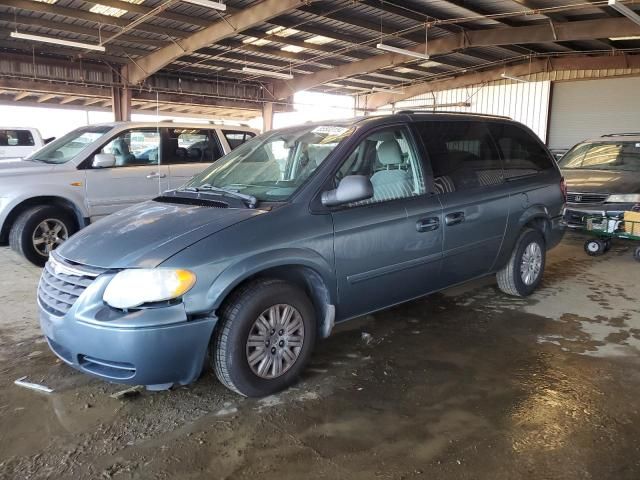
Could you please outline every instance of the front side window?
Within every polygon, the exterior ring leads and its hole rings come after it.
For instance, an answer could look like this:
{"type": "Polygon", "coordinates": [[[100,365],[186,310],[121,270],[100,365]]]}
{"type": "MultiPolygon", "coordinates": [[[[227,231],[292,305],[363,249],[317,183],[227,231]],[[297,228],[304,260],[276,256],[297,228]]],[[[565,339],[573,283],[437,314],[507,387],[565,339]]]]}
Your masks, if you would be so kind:
{"type": "Polygon", "coordinates": [[[9,146],[14,147],[24,147],[35,146],[35,142],[33,136],[30,131],[26,130],[0,130],[0,147],[5,147],[9,146]]]}
{"type": "Polygon", "coordinates": [[[434,121],[418,123],[417,128],[424,143],[433,169],[435,190],[441,194],[447,194],[459,191],[501,184],[504,180],[502,169],[502,163],[488,129],[483,122],[471,121],[434,121]]]}
{"type": "Polygon", "coordinates": [[[349,156],[338,172],[335,181],[336,186],[345,177],[351,175],[363,175],[370,178],[374,191],[374,196],[370,199],[357,204],[375,203],[421,195],[425,193],[425,186],[422,166],[411,145],[406,131],[401,128],[394,128],[374,133],[361,142],[358,146],[349,156]]]}
{"type": "Polygon", "coordinates": [[[159,161],[160,134],[158,129],[136,129],[123,132],[114,138],[101,149],[100,153],[110,154],[115,156],[115,167],[143,166],[158,165],[159,161]]]}
{"type": "Polygon", "coordinates": [[[515,125],[506,123],[502,124],[495,123],[490,125],[491,132],[500,150],[504,164],[505,177],[510,179],[522,176],[527,176],[553,168],[554,162],[550,157],[548,153],[536,139],[529,133],[522,128],[515,125]]]}
{"type": "Polygon", "coordinates": [[[215,132],[206,129],[182,128],[168,128],[167,145],[165,150],[167,158],[163,158],[163,163],[179,164],[186,163],[211,163],[221,157],[222,153],[218,144],[215,140],[215,132]]]}
{"type": "Polygon", "coordinates": [[[583,169],[612,170],[640,172],[640,142],[635,141],[626,141],[624,142],[604,142],[586,143],[578,145],[568,152],[560,161],[560,167],[563,169],[583,169]]]}
{"type": "Polygon", "coordinates": [[[351,125],[308,126],[267,133],[248,141],[192,179],[185,187],[203,190],[214,188],[227,190],[253,196],[259,201],[285,201],[299,189],[306,180],[312,176],[336,147],[353,133],[354,129],[351,125]]]}
{"type": "Polygon", "coordinates": [[[52,142],[28,157],[28,160],[54,164],[62,164],[68,162],[93,143],[106,136],[113,127],[105,126],[99,126],[97,127],[91,127],[79,128],[52,142]]]}

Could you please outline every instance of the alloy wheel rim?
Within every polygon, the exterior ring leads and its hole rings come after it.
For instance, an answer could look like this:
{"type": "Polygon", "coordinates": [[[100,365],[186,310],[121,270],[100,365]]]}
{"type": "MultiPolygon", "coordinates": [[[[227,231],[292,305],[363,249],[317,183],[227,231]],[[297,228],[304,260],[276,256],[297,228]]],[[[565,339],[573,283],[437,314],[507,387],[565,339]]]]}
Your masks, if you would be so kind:
{"type": "Polygon", "coordinates": [[[542,251],[540,247],[536,242],[531,242],[525,249],[522,258],[520,272],[521,270],[521,278],[524,284],[530,286],[538,279],[542,266],[542,251]]]}
{"type": "Polygon", "coordinates": [[[266,379],[274,379],[283,375],[294,366],[300,355],[304,342],[305,332],[302,317],[296,308],[287,304],[278,304],[268,308],[260,314],[251,327],[246,345],[246,358],[251,369],[258,377],[266,379]]]}
{"type": "Polygon", "coordinates": [[[57,219],[46,219],[37,225],[32,236],[32,243],[37,253],[44,257],[48,257],[50,253],[68,239],[68,231],[63,222],[57,219]]]}

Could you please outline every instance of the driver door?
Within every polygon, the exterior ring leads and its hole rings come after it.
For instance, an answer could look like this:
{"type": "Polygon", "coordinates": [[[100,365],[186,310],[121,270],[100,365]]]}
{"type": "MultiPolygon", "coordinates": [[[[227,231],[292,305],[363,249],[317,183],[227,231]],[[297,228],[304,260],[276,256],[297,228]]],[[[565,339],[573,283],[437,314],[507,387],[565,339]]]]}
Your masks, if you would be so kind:
{"type": "Polygon", "coordinates": [[[91,164],[86,171],[86,197],[87,205],[92,222],[102,217],[127,207],[153,198],[163,191],[167,189],[168,173],[168,167],[161,164],[160,159],[161,146],[160,137],[160,130],[156,128],[130,129],[118,134],[99,150],[95,153],[102,153],[114,155],[115,159],[115,166],[107,168],[94,168],[91,164]]]}

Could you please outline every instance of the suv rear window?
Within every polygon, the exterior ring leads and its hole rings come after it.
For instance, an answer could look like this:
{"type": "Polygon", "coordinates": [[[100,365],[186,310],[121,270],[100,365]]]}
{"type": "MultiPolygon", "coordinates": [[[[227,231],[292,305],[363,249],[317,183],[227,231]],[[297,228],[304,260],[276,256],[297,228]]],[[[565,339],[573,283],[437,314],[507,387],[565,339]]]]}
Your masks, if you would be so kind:
{"type": "Polygon", "coordinates": [[[0,146],[5,147],[9,146],[22,147],[34,146],[35,142],[33,136],[29,130],[0,130],[0,146]]]}
{"type": "Polygon", "coordinates": [[[223,133],[229,145],[232,150],[238,147],[255,136],[254,132],[239,131],[227,130],[223,130],[223,133]]]}

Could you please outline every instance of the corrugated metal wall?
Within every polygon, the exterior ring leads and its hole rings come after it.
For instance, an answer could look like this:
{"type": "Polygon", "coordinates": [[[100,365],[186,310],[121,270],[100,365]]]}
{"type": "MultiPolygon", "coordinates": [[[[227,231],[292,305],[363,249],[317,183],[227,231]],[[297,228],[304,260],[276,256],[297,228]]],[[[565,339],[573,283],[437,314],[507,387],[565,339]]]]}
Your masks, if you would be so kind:
{"type": "Polygon", "coordinates": [[[551,81],[545,79],[540,81],[533,78],[531,82],[525,83],[506,80],[468,87],[442,91],[421,95],[395,104],[395,110],[410,109],[427,109],[435,104],[437,111],[450,111],[507,116],[530,127],[542,140],[546,142],[551,81]],[[457,104],[468,104],[468,106],[454,106],[457,104]]]}

